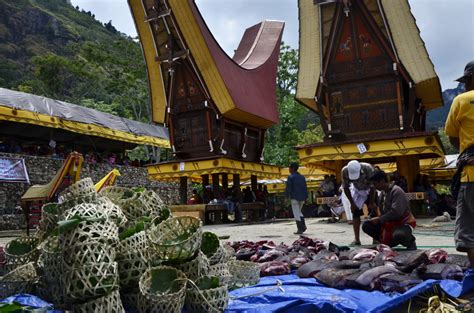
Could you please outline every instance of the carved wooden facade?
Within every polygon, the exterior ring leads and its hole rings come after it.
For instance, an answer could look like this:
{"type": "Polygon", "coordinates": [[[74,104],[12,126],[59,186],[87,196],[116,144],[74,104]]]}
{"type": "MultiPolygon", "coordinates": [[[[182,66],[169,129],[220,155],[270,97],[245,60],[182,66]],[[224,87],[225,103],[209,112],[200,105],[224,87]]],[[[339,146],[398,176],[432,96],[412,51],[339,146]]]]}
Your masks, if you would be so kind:
{"type": "MultiPolygon", "coordinates": [[[[313,2],[319,15],[318,30],[320,34],[318,46],[320,50],[320,70],[314,100],[315,104],[313,108],[318,112],[327,140],[336,142],[363,141],[389,136],[393,137],[402,136],[406,132],[425,131],[425,114],[422,100],[417,98],[416,83],[397,54],[381,3],[373,0],[354,0],[320,1],[313,2]]],[[[303,3],[310,1],[300,0],[300,14],[303,3]]],[[[307,105],[308,99],[302,101],[300,96],[300,101],[307,105]]],[[[300,60],[300,72],[302,66],[300,60]]]]}
{"type": "Polygon", "coordinates": [[[266,129],[277,121],[278,117],[276,107],[274,82],[283,22],[264,22],[255,26],[261,32],[247,31],[238,50],[239,61],[230,59],[220,48],[210,33],[193,1],[155,0],[129,0],[130,5],[142,44],[147,65],[153,109],[153,120],[164,123],[169,129],[171,147],[176,160],[185,160],[221,156],[255,162],[260,162],[262,156],[266,129]],[[154,53],[147,45],[147,41],[155,46],[156,52],[154,63],[146,56],[154,53]],[[252,79],[258,82],[270,82],[270,88],[263,88],[252,83],[252,79]],[[253,68],[244,68],[247,60],[252,63],[253,68]],[[256,55],[261,61],[251,60],[256,55]],[[258,45],[267,45],[261,49],[258,45]]]}
{"type": "Polygon", "coordinates": [[[173,87],[170,91],[170,103],[166,123],[170,131],[171,142],[176,159],[190,159],[220,155],[225,155],[231,158],[253,161],[259,161],[263,150],[265,129],[252,127],[232,120],[222,116],[212,100],[207,97],[188,60],[183,59],[174,63],[172,68],[174,72],[172,80],[173,87]]]}

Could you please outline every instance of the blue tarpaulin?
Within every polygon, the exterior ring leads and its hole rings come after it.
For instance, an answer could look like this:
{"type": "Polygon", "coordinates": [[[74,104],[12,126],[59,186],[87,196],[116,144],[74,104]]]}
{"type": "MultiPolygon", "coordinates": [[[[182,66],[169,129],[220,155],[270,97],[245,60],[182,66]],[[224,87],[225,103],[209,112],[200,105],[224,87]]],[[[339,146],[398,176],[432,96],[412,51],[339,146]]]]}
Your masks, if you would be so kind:
{"type": "Polygon", "coordinates": [[[454,297],[458,297],[463,294],[474,289],[474,271],[468,271],[463,282],[448,280],[439,281],[435,280],[427,280],[402,294],[396,293],[384,293],[377,291],[368,292],[363,290],[349,289],[341,290],[329,288],[312,278],[302,279],[295,275],[290,275],[267,277],[262,278],[258,285],[235,290],[230,293],[232,297],[243,297],[231,300],[226,312],[233,313],[241,312],[251,313],[276,312],[280,313],[287,312],[309,313],[317,311],[330,312],[387,312],[421,293],[430,289],[435,285],[439,285],[446,293],[454,297]],[[276,288],[266,292],[270,287],[276,286],[278,280],[282,282],[283,291],[276,288]],[[246,297],[246,296],[262,292],[262,294],[246,297]]]}
{"type": "MultiPolygon", "coordinates": [[[[230,302],[226,312],[231,313],[260,313],[275,312],[282,313],[286,312],[311,313],[316,311],[331,312],[387,312],[423,292],[430,289],[435,285],[439,285],[446,293],[454,297],[458,297],[474,289],[474,271],[467,271],[463,282],[448,280],[439,281],[435,280],[427,280],[402,294],[396,293],[384,293],[377,291],[370,292],[361,290],[351,289],[340,290],[327,287],[312,278],[302,279],[293,274],[289,275],[266,277],[262,278],[257,285],[232,291],[230,295],[234,298],[230,302]],[[267,289],[277,286],[277,281],[281,281],[281,290],[277,288],[267,289]]],[[[0,303],[10,303],[14,301],[21,304],[39,308],[51,308],[50,304],[32,295],[20,294],[0,301],[0,303]]],[[[51,313],[60,311],[47,311],[51,313]]]]}

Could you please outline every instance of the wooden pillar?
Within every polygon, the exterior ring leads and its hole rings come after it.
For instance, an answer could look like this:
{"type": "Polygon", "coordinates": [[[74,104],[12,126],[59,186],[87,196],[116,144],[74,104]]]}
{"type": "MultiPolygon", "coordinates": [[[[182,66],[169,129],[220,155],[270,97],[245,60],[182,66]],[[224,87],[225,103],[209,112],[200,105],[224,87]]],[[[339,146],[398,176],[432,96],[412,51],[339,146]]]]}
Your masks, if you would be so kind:
{"type": "Polygon", "coordinates": [[[418,155],[410,155],[408,156],[400,156],[396,157],[397,167],[398,172],[407,179],[408,191],[411,192],[414,190],[414,182],[416,175],[420,172],[419,159],[418,155]]]}
{"type": "Polygon", "coordinates": [[[201,175],[202,181],[202,185],[203,189],[207,186],[209,185],[209,175],[207,174],[205,175],[201,175]]]}
{"type": "Polygon", "coordinates": [[[224,192],[226,192],[228,188],[228,175],[229,174],[225,173],[220,174],[222,175],[222,187],[224,190],[224,192]]]}
{"type": "Polygon", "coordinates": [[[216,192],[219,188],[219,176],[221,175],[217,174],[212,174],[212,186],[214,194],[215,196],[216,194],[216,192]]]}
{"type": "Polygon", "coordinates": [[[338,160],[334,161],[333,169],[335,170],[335,174],[337,183],[340,184],[342,181],[342,177],[341,173],[342,169],[345,165],[345,161],[343,160],[338,160]]]}
{"type": "Polygon", "coordinates": [[[182,177],[180,177],[180,193],[179,191],[180,197],[180,204],[186,204],[187,202],[187,188],[188,186],[187,181],[188,183],[188,177],[186,176],[182,177]]]}
{"type": "Polygon", "coordinates": [[[251,189],[255,191],[256,189],[257,191],[257,176],[253,175],[251,175],[251,189]]]}
{"type": "Polygon", "coordinates": [[[239,186],[240,188],[240,175],[238,174],[233,174],[233,186],[239,186]]]}

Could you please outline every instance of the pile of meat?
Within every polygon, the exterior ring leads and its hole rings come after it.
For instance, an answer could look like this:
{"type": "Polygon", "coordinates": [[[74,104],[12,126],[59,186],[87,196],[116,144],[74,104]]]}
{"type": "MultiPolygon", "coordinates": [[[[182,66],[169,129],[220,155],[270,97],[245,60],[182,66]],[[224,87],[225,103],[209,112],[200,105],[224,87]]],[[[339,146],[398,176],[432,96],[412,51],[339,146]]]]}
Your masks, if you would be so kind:
{"type": "Polygon", "coordinates": [[[261,263],[261,276],[268,276],[289,274],[293,270],[297,270],[297,275],[302,278],[314,277],[320,282],[328,286],[341,289],[350,288],[369,290],[378,290],[386,292],[403,292],[427,279],[447,279],[462,280],[464,270],[469,267],[469,262],[466,256],[460,255],[450,255],[442,249],[435,249],[397,252],[385,245],[379,245],[368,248],[349,249],[348,247],[339,247],[327,241],[313,239],[302,236],[289,247],[282,243],[278,245],[271,241],[239,241],[231,244],[236,253],[236,259],[245,260],[261,263]]]}

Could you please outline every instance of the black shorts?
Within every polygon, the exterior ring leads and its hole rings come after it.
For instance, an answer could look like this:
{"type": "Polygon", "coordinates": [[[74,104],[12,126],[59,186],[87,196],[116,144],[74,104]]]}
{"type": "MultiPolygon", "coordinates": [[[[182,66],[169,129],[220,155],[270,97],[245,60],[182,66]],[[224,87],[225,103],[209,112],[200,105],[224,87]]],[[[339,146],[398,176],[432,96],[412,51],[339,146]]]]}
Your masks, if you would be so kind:
{"type": "Polygon", "coordinates": [[[352,212],[353,218],[359,218],[364,215],[363,209],[357,209],[359,210],[354,210],[356,211],[352,212]]]}

